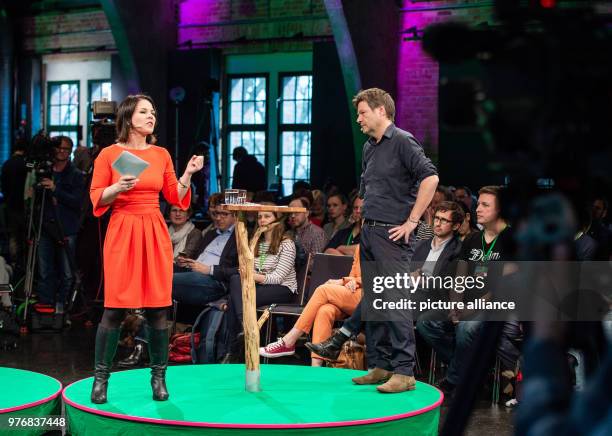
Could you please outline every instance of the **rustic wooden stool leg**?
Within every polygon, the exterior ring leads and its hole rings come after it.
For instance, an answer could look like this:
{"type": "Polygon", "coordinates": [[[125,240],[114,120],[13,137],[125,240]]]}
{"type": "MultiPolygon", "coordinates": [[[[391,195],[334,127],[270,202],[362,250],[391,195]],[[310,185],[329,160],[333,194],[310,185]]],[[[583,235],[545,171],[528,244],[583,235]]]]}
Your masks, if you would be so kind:
{"type": "Polygon", "coordinates": [[[239,263],[241,271],[241,278],[243,302],[243,321],[245,345],[246,379],[246,390],[249,392],[257,392],[261,391],[259,357],[260,334],[257,322],[256,307],[256,291],[254,277],[254,255],[249,246],[247,231],[245,226],[243,213],[240,213],[240,218],[236,224],[236,238],[239,257],[239,263]]]}

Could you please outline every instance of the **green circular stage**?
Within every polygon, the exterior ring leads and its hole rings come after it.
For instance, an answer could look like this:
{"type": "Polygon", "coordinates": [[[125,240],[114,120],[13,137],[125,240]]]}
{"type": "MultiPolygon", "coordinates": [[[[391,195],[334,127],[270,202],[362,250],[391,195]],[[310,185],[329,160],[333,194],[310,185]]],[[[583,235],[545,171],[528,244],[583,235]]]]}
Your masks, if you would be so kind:
{"type": "Polygon", "coordinates": [[[380,394],[373,386],[353,385],[351,377],[363,375],[362,371],[288,365],[261,365],[261,392],[251,393],[245,391],[245,365],[189,365],[168,367],[167,381],[170,398],[167,402],[153,402],[150,385],[150,372],[147,368],[113,373],[109,382],[108,403],[101,405],[92,404],[89,399],[93,378],[81,380],[68,386],[63,393],[70,432],[75,435],[150,434],[163,435],[193,433],[212,435],[242,434],[246,435],[281,434],[285,433],[328,435],[349,434],[353,435],[390,434],[434,435],[438,433],[439,409],[443,396],[441,392],[430,385],[418,382],[416,390],[398,394],[380,394]]]}
{"type": "Polygon", "coordinates": [[[59,396],[63,387],[59,381],[51,377],[34,372],[11,368],[0,367],[0,433],[27,435],[42,434],[45,430],[35,428],[19,427],[19,429],[9,427],[9,418],[41,418],[60,414],[60,405],[59,396]]]}

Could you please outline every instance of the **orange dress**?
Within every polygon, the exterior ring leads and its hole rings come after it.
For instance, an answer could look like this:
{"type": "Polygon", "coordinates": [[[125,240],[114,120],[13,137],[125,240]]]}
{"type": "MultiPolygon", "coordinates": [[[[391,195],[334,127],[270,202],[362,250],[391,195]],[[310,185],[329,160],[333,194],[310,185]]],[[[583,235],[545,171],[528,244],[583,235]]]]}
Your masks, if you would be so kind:
{"type": "Polygon", "coordinates": [[[112,206],[112,213],[105,239],[103,254],[105,290],[104,306],[108,308],[156,308],[170,306],[173,268],[173,251],[168,229],[159,207],[159,194],[160,190],[169,203],[187,209],[191,200],[191,192],[189,189],[183,199],[179,200],[177,189],[177,180],[170,155],[164,147],[152,146],[143,150],[127,150],[135,155],[148,162],[149,166],[139,176],[140,181],[129,191],[119,194],[111,205],[101,206],[100,202],[104,189],[118,181],[120,174],[111,166],[115,159],[126,149],[118,145],[112,145],[102,150],[95,161],[90,194],[95,216],[101,216],[112,206]]]}

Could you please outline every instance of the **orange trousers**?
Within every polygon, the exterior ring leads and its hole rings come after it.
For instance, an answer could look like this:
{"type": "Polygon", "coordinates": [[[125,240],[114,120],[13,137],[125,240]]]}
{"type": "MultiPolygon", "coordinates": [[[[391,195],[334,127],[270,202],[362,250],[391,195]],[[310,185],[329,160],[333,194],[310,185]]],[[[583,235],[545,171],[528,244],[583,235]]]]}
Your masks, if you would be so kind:
{"type": "MultiPolygon", "coordinates": [[[[351,315],[360,301],[362,296],[362,290],[358,289],[353,293],[343,285],[324,284],[317,288],[305,307],[301,315],[296,322],[294,327],[306,333],[312,329],[312,342],[318,343],[330,337],[334,322],[345,318],[351,315]]],[[[318,357],[316,354],[312,353],[312,357],[318,357]]]]}

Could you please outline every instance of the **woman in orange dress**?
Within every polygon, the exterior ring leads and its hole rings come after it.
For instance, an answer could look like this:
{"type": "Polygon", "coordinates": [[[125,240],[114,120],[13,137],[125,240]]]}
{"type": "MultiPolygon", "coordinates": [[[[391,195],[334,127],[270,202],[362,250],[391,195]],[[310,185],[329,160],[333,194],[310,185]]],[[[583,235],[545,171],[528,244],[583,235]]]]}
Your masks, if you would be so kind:
{"type": "Polygon", "coordinates": [[[184,209],[189,208],[191,197],[190,187],[191,176],[203,167],[202,156],[192,156],[183,175],[177,180],[170,155],[166,149],[153,145],[156,114],[152,99],[144,95],[130,95],[120,105],[117,112],[117,123],[118,143],[102,150],[95,162],[90,194],[95,216],[101,216],[110,208],[112,212],[104,244],[105,311],[97,330],[95,352],[95,374],[91,397],[92,403],[101,404],[107,401],[108,380],[120,333],[120,325],[128,308],[144,308],[148,326],[153,396],[153,400],[164,401],[169,397],[165,383],[168,353],[168,333],[166,317],[167,307],[171,305],[171,295],[173,264],[173,249],[167,226],[159,208],[159,194],[161,190],[168,202],[184,209]],[[132,175],[121,175],[111,166],[124,150],[148,162],[148,166],[137,178],[132,175]]]}

